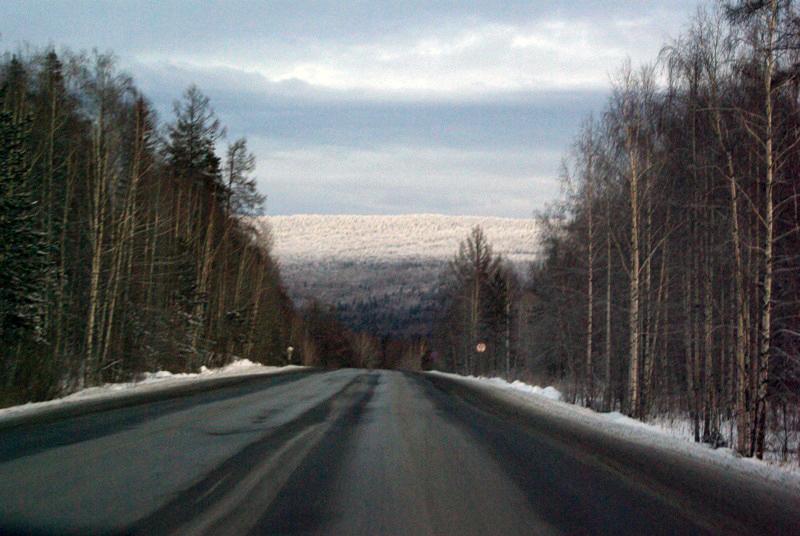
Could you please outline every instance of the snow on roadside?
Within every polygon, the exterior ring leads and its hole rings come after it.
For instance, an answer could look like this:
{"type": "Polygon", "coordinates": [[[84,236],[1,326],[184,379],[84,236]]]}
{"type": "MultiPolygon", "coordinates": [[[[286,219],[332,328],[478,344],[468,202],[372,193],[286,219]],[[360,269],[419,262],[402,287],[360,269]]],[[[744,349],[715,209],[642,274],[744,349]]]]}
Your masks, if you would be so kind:
{"type": "Polygon", "coordinates": [[[502,389],[512,390],[521,393],[542,396],[548,399],[558,401],[562,400],[562,395],[555,387],[549,386],[543,388],[539,386],[532,386],[516,379],[514,382],[508,382],[501,378],[484,378],[480,377],[478,378],[470,376],[469,379],[476,379],[485,382],[502,389]]]}
{"type": "Polygon", "coordinates": [[[793,463],[784,464],[772,463],[752,458],[743,458],[729,448],[713,448],[707,444],[696,443],[686,436],[678,427],[672,428],[664,421],[654,424],[646,423],[629,417],[618,412],[602,413],[562,401],[561,393],[553,387],[532,386],[520,381],[508,382],[501,378],[490,378],[458,375],[431,370],[428,374],[441,375],[467,383],[493,387],[506,393],[523,404],[559,417],[572,420],[593,428],[602,430],[615,436],[656,448],[665,448],[684,455],[723,467],[727,470],[737,471],[777,483],[800,493],[800,467],[793,463]]]}
{"type": "Polygon", "coordinates": [[[164,370],[144,373],[138,381],[119,383],[111,383],[100,386],[86,388],[64,397],[42,402],[31,402],[20,405],[0,408],[0,421],[13,417],[31,414],[56,407],[80,403],[85,401],[111,398],[132,393],[151,392],[170,388],[175,386],[193,382],[200,382],[212,379],[237,376],[271,374],[284,371],[305,368],[300,366],[292,365],[280,367],[258,364],[246,359],[241,359],[219,368],[210,369],[202,366],[199,373],[173,373],[164,370]]]}

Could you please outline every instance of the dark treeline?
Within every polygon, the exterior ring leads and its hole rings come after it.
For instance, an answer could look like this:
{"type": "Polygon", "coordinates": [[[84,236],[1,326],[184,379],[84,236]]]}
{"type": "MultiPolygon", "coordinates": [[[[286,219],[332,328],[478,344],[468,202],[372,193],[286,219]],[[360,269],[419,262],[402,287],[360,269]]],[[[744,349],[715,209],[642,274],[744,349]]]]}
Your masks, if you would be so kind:
{"type": "Polygon", "coordinates": [[[295,340],[303,341],[302,354],[306,364],[330,368],[347,367],[419,370],[428,354],[429,344],[426,337],[381,334],[370,326],[354,329],[348,328],[343,320],[341,308],[312,301],[302,308],[301,313],[303,320],[301,327],[303,331],[295,336],[295,340]]]}
{"type": "Polygon", "coordinates": [[[800,155],[800,23],[792,1],[746,1],[697,14],[685,36],[664,48],[655,66],[621,68],[603,117],[587,119],[563,172],[567,196],[541,216],[541,259],[532,267],[523,291],[510,293],[513,303],[492,297],[509,292],[513,285],[502,286],[502,264],[478,244],[478,233],[463,248],[450,272],[459,282],[446,293],[450,306],[440,325],[437,349],[454,346],[443,365],[473,373],[500,373],[559,383],[569,399],[600,410],[621,410],[641,420],[657,416],[689,417],[696,441],[732,445],[741,455],[763,457],[765,449],[786,458],[797,445],[800,422],[800,155]],[[486,338],[488,351],[478,355],[474,344],[486,338]]]}
{"type": "Polygon", "coordinates": [[[314,342],[303,341],[303,324],[282,287],[276,264],[270,254],[270,236],[250,225],[243,216],[258,213],[265,199],[257,193],[252,175],[255,163],[244,139],[234,140],[218,155],[225,133],[205,96],[193,86],[174,105],[174,118],[161,125],[148,102],[129,77],[116,70],[111,57],[102,54],[78,55],[48,51],[4,57],[0,69],[0,329],[0,404],[44,399],[90,385],[135,377],[138,372],[163,368],[178,372],[225,364],[235,356],[270,364],[284,363],[289,345],[296,347],[295,361],[302,361],[314,342]]]}

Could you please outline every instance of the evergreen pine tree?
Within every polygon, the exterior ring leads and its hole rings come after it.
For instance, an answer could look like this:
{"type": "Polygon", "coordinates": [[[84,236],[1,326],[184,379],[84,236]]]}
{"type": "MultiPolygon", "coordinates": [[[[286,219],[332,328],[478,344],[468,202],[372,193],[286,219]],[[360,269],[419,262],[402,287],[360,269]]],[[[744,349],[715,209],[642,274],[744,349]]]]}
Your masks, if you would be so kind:
{"type": "Polygon", "coordinates": [[[175,122],[168,127],[168,141],[165,148],[167,160],[176,176],[192,180],[204,181],[207,187],[215,192],[221,190],[220,177],[220,161],[215,152],[215,147],[218,140],[224,136],[225,132],[210,105],[209,99],[193,84],[184,93],[183,100],[174,103],[175,122]]]}
{"type": "Polygon", "coordinates": [[[233,214],[258,215],[262,213],[265,196],[258,192],[255,178],[250,175],[255,170],[255,156],[248,151],[245,138],[240,138],[228,146],[225,165],[224,178],[227,198],[226,209],[233,214]]]}
{"type": "MultiPolygon", "coordinates": [[[[25,175],[25,124],[15,121],[11,111],[0,111],[0,280],[4,281],[0,289],[0,338],[7,363],[11,351],[22,341],[41,339],[41,318],[42,298],[40,294],[41,284],[47,273],[47,245],[41,232],[37,231],[37,204],[25,175]]],[[[4,103],[6,92],[4,88],[0,94],[0,103],[4,103]]]]}

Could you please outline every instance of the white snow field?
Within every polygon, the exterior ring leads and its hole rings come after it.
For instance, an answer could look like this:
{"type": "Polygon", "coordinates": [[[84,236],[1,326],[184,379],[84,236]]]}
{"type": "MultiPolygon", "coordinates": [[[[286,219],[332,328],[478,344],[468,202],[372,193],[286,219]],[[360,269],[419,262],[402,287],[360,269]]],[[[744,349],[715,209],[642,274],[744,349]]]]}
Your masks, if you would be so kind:
{"type": "Polygon", "coordinates": [[[293,365],[279,367],[262,365],[246,359],[239,359],[224,367],[209,369],[203,366],[199,373],[172,373],[168,371],[160,371],[144,373],[141,380],[137,381],[120,383],[111,383],[100,386],[86,388],[61,398],[40,402],[32,402],[0,409],[0,421],[14,417],[33,414],[39,411],[67,405],[76,405],[90,400],[94,401],[122,396],[135,392],[152,392],[190,383],[196,383],[219,378],[249,375],[273,374],[294,369],[300,369],[305,367],[293,365]]]}
{"type": "Polygon", "coordinates": [[[795,463],[781,464],[769,461],[741,457],[729,448],[713,448],[706,444],[694,442],[685,432],[685,426],[679,421],[673,426],[665,420],[652,424],[633,419],[618,412],[602,413],[562,401],[561,393],[552,386],[545,387],[533,386],[520,381],[509,382],[501,378],[491,378],[466,376],[430,370],[427,374],[440,375],[475,386],[486,387],[501,393],[511,404],[518,404],[593,428],[617,437],[655,448],[662,448],[734,471],[739,471],[749,476],[776,482],[800,493],[800,467],[795,463]]]}

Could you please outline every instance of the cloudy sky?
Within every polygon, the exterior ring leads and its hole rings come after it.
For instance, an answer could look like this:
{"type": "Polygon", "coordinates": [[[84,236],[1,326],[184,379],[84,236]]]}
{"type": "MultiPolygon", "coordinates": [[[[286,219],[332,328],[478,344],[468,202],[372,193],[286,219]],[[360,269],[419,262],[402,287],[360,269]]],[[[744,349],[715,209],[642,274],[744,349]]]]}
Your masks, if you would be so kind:
{"type": "Polygon", "coordinates": [[[267,213],[436,213],[527,217],[558,194],[558,168],[583,117],[601,110],[609,93],[610,77],[627,56],[636,64],[654,59],[664,41],[678,34],[701,0],[588,0],[440,2],[393,1],[289,1],[1,0],[0,5],[0,49],[13,50],[25,44],[114,51],[122,68],[131,73],[165,119],[169,119],[172,101],[192,82],[209,95],[217,113],[229,129],[229,138],[245,135],[258,159],[258,184],[268,196],[267,213]]]}

